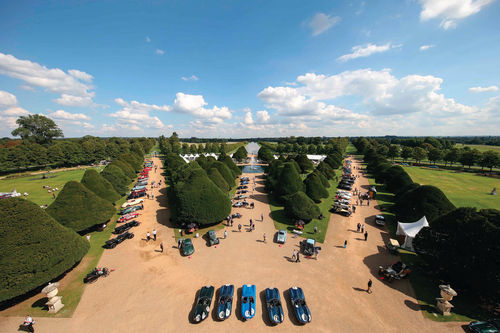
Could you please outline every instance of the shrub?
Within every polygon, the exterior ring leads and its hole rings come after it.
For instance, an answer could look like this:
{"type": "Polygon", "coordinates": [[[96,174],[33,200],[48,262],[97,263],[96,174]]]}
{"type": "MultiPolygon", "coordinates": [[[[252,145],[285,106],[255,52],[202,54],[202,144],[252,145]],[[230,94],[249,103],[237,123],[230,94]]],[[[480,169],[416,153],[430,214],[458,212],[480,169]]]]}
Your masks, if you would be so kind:
{"type": "Polygon", "coordinates": [[[295,220],[303,220],[307,222],[319,216],[320,212],[319,208],[314,203],[304,192],[299,191],[287,197],[284,210],[286,215],[295,220]]]}
{"type": "Polygon", "coordinates": [[[235,177],[232,172],[226,164],[220,161],[217,161],[213,162],[212,167],[215,167],[219,172],[222,176],[230,188],[232,188],[235,184],[235,177]]]}
{"type": "Polygon", "coordinates": [[[313,165],[311,161],[307,158],[307,155],[303,154],[299,154],[299,155],[294,158],[294,159],[297,163],[300,169],[300,173],[304,174],[308,171],[313,169],[313,165]]]}
{"type": "Polygon", "coordinates": [[[222,153],[219,156],[218,161],[222,162],[230,169],[233,174],[233,180],[239,175],[242,173],[240,168],[233,162],[232,158],[222,153]]]}
{"type": "Polygon", "coordinates": [[[306,193],[313,201],[317,203],[321,202],[321,198],[327,198],[328,196],[328,192],[323,185],[319,176],[314,173],[310,173],[304,182],[306,186],[306,193]]]}
{"type": "Polygon", "coordinates": [[[280,176],[276,184],[276,188],[277,194],[281,197],[287,196],[299,191],[304,191],[305,187],[295,166],[290,162],[285,162],[283,169],[280,174],[280,176]]]}
{"type": "Polygon", "coordinates": [[[319,170],[315,170],[313,173],[317,175],[321,181],[323,185],[325,188],[329,188],[331,186],[329,181],[328,180],[319,170]]]}
{"type": "Polygon", "coordinates": [[[89,228],[97,224],[101,224],[109,220],[115,212],[115,209],[110,202],[98,196],[80,183],[75,181],[68,181],[62,190],[55,200],[45,211],[57,221],[63,225],[79,232],[89,228]]]}
{"type": "Polygon", "coordinates": [[[324,160],[324,162],[328,164],[332,169],[338,169],[341,165],[342,167],[343,161],[342,156],[339,154],[329,154],[324,160]]]}
{"type": "Polygon", "coordinates": [[[108,165],[114,165],[120,168],[123,172],[126,177],[130,179],[128,180],[130,181],[136,178],[136,174],[135,171],[129,163],[125,162],[122,160],[116,160],[112,162],[108,165]]]}
{"type": "Polygon", "coordinates": [[[113,203],[120,199],[120,195],[115,191],[113,185],[107,180],[99,174],[96,170],[92,169],[87,169],[84,174],[82,178],[81,183],[90,190],[102,198],[107,200],[113,203]]]}
{"type": "Polygon", "coordinates": [[[123,154],[119,156],[119,160],[121,160],[131,165],[135,172],[140,172],[143,168],[143,158],[140,158],[137,154],[130,152],[123,154]]]}
{"type": "Polygon", "coordinates": [[[319,163],[316,169],[323,173],[323,175],[328,179],[332,179],[334,176],[335,178],[335,173],[333,169],[326,163],[323,161],[319,163]]]}
{"type": "Polygon", "coordinates": [[[101,173],[102,176],[111,183],[116,192],[120,194],[121,196],[125,195],[128,191],[128,186],[130,182],[129,178],[125,176],[122,170],[118,167],[114,165],[107,165],[101,173]]]}
{"type": "Polygon", "coordinates": [[[217,168],[213,167],[211,168],[210,168],[208,172],[208,176],[222,191],[226,192],[229,190],[229,186],[220,173],[217,168]]]}
{"type": "Polygon", "coordinates": [[[3,216],[0,225],[0,281],[0,302],[19,296],[47,283],[72,267],[86,254],[89,248],[89,243],[73,231],[61,225],[42,209],[32,202],[18,198],[0,199],[0,210],[3,216]]]}

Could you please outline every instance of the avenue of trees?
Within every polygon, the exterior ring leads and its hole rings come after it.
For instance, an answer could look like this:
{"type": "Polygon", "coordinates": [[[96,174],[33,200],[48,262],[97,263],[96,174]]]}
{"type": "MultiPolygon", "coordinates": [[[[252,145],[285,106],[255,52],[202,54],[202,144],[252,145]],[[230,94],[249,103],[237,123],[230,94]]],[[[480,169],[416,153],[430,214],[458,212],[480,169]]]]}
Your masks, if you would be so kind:
{"type": "Polygon", "coordinates": [[[353,141],[359,153],[364,154],[364,159],[367,164],[366,170],[375,177],[377,183],[385,184],[387,190],[395,194],[395,204],[390,210],[395,213],[397,221],[414,222],[426,215],[430,227],[423,228],[417,235],[413,244],[416,250],[430,266],[430,271],[436,272],[438,279],[443,280],[470,291],[481,294],[490,298],[500,299],[498,292],[493,292],[500,283],[499,258],[495,253],[499,253],[500,249],[498,239],[500,235],[500,211],[494,209],[478,210],[468,207],[456,208],[441,190],[433,186],[427,185],[422,186],[413,182],[403,168],[392,165],[380,152],[380,147],[371,143],[369,139],[359,138],[353,141]]]}
{"type": "Polygon", "coordinates": [[[184,139],[180,140],[177,133],[173,131],[173,134],[168,138],[162,135],[158,139],[160,146],[160,148],[164,153],[171,152],[178,154],[192,154],[213,153],[217,154],[222,153],[228,153],[241,146],[244,147],[246,143],[245,141],[233,143],[227,143],[226,140],[214,139],[206,139],[204,143],[195,138],[189,139],[184,139]],[[188,142],[194,142],[189,145],[188,142]]]}

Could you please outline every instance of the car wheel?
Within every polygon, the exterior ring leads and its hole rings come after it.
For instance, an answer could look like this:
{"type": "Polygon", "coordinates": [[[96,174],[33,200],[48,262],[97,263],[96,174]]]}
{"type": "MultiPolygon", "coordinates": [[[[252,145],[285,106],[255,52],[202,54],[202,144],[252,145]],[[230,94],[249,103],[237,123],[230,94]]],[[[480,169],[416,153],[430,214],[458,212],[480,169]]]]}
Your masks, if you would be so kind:
{"type": "Polygon", "coordinates": [[[129,236],[129,239],[135,238],[133,237],[136,235],[132,234],[129,236]]]}
{"type": "Polygon", "coordinates": [[[109,248],[111,248],[111,249],[116,247],[116,243],[114,243],[110,245],[109,248]]]}

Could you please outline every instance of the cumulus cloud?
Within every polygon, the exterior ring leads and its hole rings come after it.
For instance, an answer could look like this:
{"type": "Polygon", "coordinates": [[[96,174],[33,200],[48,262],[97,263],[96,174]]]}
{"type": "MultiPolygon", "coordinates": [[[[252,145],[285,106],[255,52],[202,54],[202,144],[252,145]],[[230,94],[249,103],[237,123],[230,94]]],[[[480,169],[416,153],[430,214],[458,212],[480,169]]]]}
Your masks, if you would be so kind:
{"type": "Polygon", "coordinates": [[[1,91],[0,89],[0,108],[9,107],[17,105],[18,102],[16,96],[12,94],[5,91],[1,91]]]}
{"type": "Polygon", "coordinates": [[[53,112],[49,113],[49,117],[56,119],[65,120],[88,120],[91,118],[86,115],[82,113],[72,113],[62,110],[58,110],[53,112]]]}
{"type": "Polygon", "coordinates": [[[478,13],[486,6],[494,2],[496,0],[419,0],[422,6],[422,10],[420,14],[420,21],[426,21],[432,19],[441,19],[440,26],[441,27],[446,30],[456,27],[458,21],[470,16],[478,13]]]}
{"type": "Polygon", "coordinates": [[[0,122],[3,126],[0,126],[0,136],[9,136],[12,129],[17,128],[16,120],[20,116],[25,116],[31,113],[18,105],[18,101],[16,96],[8,92],[0,90],[0,122]]]}
{"type": "Polygon", "coordinates": [[[252,113],[251,111],[247,111],[245,114],[244,123],[246,125],[252,125],[254,123],[252,113]]]}
{"type": "Polygon", "coordinates": [[[375,53],[380,53],[385,52],[393,48],[397,48],[403,45],[391,45],[391,43],[387,43],[383,45],[378,45],[369,43],[364,45],[359,45],[352,47],[352,53],[346,54],[341,56],[337,58],[338,61],[343,62],[362,57],[367,57],[375,53]]]}
{"type": "Polygon", "coordinates": [[[434,47],[436,46],[431,44],[429,45],[424,45],[420,46],[419,50],[422,51],[428,50],[429,49],[434,47]]]}
{"type": "Polygon", "coordinates": [[[160,105],[142,103],[137,101],[128,102],[120,98],[116,98],[115,102],[123,108],[109,115],[117,119],[116,126],[125,129],[142,132],[144,128],[148,128],[161,129],[165,127],[162,121],[156,116],[151,116],[150,111],[170,111],[171,107],[167,105],[158,106],[160,105]]]}
{"type": "Polygon", "coordinates": [[[10,55],[0,53],[0,74],[1,74],[24,81],[29,87],[39,87],[44,89],[49,92],[62,95],[54,101],[57,103],[64,103],[68,101],[73,104],[64,104],[62,105],[81,106],[88,106],[93,104],[92,98],[94,97],[93,86],[90,84],[93,78],[90,74],[78,70],[72,69],[67,72],[57,68],[48,68],[37,63],[26,60],[22,60],[10,55]]]}
{"type": "Polygon", "coordinates": [[[317,13],[312,19],[306,22],[307,26],[312,29],[312,35],[315,36],[322,34],[341,21],[341,17],[337,16],[328,15],[323,13],[317,13]]]}
{"type": "Polygon", "coordinates": [[[182,77],[180,78],[184,81],[197,81],[200,79],[197,76],[193,75],[189,76],[191,77],[182,77]]]}
{"type": "Polygon", "coordinates": [[[257,122],[260,123],[265,123],[269,122],[270,118],[270,116],[267,111],[263,110],[259,111],[257,111],[257,122]]]}
{"type": "Polygon", "coordinates": [[[474,93],[489,92],[498,91],[499,88],[497,86],[493,85],[493,86],[486,87],[476,86],[478,87],[473,87],[469,88],[469,91],[474,93]]]}
{"type": "Polygon", "coordinates": [[[191,95],[178,92],[174,101],[174,105],[172,107],[172,111],[180,113],[190,114],[198,118],[202,118],[206,122],[221,123],[225,119],[230,119],[232,116],[232,114],[228,107],[222,107],[214,106],[211,108],[206,108],[207,103],[205,101],[202,95],[191,95]]]}
{"type": "Polygon", "coordinates": [[[156,49],[155,53],[159,55],[164,55],[165,51],[161,49],[156,49]]]}

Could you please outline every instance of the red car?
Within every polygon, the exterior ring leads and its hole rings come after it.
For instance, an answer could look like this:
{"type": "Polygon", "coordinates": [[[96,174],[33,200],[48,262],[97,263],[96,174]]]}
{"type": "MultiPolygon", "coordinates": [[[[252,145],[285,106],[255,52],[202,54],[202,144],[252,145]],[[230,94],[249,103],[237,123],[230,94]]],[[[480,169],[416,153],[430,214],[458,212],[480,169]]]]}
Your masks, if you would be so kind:
{"type": "Polygon", "coordinates": [[[130,213],[123,216],[119,219],[118,220],[119,223],[127,221],[138,217],[139,215],[139,213],[137,212],[132,212],[134,213],[130,213]]]}

